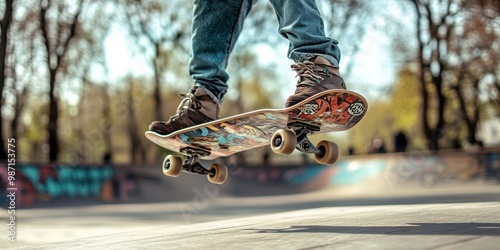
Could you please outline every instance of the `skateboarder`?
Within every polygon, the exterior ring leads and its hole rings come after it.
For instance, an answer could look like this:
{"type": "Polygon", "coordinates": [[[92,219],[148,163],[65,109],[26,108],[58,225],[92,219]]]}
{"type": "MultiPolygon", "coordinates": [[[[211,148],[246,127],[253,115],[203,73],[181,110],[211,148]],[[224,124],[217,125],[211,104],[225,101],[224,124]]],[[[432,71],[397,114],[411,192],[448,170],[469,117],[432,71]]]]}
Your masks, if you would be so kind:
{"type": "MultiPolygon", "coordinates": [[[[227,82],[229,77],[226,71],[229,56],[243,27],[243,22],[256,0],[205,0],[201,1],[195,0],[194,7],[192,29],[192,41],[189,65],[189,73],[194,80],[194,84],[189,93],[180,95],[184,98],[179,105],[177,113],[167,121],[155,121],[150,124],[149,130],[165,135],[184,128],[218,119],[221,104],[228,87],[227,82]]],[[[346,89],[344,82],[339,75],[339,69],[340,52],[336,40],[326,37],[323,22],[314,0],[270,0],[275,10],[279,25],[279,33],[289,41],[288,57],[296,62],[290,66],[297,74],[298,79],[295,93],[289,97],[285,105],[289,107],[315,94],[330,89],[346,89]]]]}

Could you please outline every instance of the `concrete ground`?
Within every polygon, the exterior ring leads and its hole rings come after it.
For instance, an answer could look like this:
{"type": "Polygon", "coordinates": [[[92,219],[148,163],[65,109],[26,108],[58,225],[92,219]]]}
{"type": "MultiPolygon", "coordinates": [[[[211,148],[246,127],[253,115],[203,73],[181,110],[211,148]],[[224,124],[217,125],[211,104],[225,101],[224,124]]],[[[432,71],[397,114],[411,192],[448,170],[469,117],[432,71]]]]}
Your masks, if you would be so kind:
{"type": "MultiPolygon", "coordinates": [[[[496,183],[458,183],[458,184],[432,188],[420,188],[410,187],[390,191],[378,192],[364,188],[332,188],[310,193],[280,196],[239,198],[231,197],[204,197],[194,193],[192,201],[180,203],[103,205],[67,208],[37,209],[24,209],[18,212],[17,243],[7,241],[6,230],[2,230],[0,244],[2,249],[254,249],[453,249],[500,249],[500,185],[496,183]]],[[[9,221],[4,210],[0,220],[9,221]]]]}

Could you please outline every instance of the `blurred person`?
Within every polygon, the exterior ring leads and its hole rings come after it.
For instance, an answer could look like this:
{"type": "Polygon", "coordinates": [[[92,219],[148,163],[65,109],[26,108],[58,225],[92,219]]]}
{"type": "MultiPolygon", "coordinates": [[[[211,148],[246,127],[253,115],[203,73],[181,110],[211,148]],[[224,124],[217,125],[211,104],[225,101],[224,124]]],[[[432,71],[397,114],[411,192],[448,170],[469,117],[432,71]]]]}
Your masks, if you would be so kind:
{"type": "Polygon", "coordinates": [[[354,155],[355,154],[355,150],[354,146],[351,145],[348,149],[348,155],[354,155]]]}
{"type": "Polygon", "coordinates": [[[103,165],[110,165],[112,162],[112,156],[111,152],[108,151],[107,150],[103,156],[103,165]]]}
{"type": "MultiPolygon", "coordinates": [[[[177,112],[167,121],[155,121],[150,124],[149,130],[165,135],[184,128],[218,119],[220,111],[220,106],[228,88],[227,82],[229,77],[226,71],[229,57],[243,27],[244,20],[257,0],[195,0],[192,23],[192,31],[189,67],[189,73],[194,82],[189,92],[179,94],[184,98],[178,107],[177,112]]],[[[324,24],[314,0],[270,0],[278,18],[279,28],[279,33],[289,41],[288,58],[296,62],[290,66],[297,74],[296,92],[287,99],[285,107],[291,106],[317,93],[331,89],[346,89],[345,83],[339,74],[340,51],[337,45],[338,41],[325,36],[324,24]]]]}
{"type": "Polygon", "coordinates": [[[406,152],[408,144],[408,139],[404,131],[400,130],[394,136],[394,140],[395,152],[406,152]]]}
{"type": "Polygon", "coordinates": [[[377,138],[373,140],[372,145],[372,153],[384,153],[388,152],[386,150],[384,141],[381,138],[377,138]]]}

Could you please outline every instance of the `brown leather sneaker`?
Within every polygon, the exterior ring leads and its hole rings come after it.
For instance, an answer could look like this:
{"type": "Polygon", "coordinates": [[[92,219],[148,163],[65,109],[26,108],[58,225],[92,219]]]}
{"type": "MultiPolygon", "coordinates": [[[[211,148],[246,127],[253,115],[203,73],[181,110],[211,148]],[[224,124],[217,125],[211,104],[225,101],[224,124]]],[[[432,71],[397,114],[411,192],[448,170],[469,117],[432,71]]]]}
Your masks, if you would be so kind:
{"type": "Polygon", "coordinates": [[[299,79],[297,83],[297,87],[294,95],[290,96],[287,101],[285,106],[288,107],[292,106],[320,92],[332,89],[346,89],[345,83],[339,75],[339,70],[333,66],[328,60],[320,56],[316,56],[310,60],[312,61],[307,60],[303,62],[291,65],[292,69],[297,72],[299,79]]]}
{"type": "Polygon", "coordinates": [[[216,102],[207,94],[199,88],[194,87],[189,93],[180,93],[179,95],[184,98],[178,107],[177,114],[171,117],[167,122],[163,121],[154,121],[149,126],[149,130],[161,134],[166,135],[181,129],[208,122],[218,119],[220,110],[220,105],[216,102]]]}

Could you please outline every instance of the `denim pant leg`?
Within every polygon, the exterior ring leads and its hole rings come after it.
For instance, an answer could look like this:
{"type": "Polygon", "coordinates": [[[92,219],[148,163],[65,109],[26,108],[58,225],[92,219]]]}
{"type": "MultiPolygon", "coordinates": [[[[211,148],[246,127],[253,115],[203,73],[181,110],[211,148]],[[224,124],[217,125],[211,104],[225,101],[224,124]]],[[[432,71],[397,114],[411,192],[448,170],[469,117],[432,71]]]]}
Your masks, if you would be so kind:
{"type": "Polygon", "coordinates": [[[289,40],[289,44],[288,57],[296,62],[300,62],[316,55],[321,55],[330,61],[335,67],[339,67],[340,55],[340,51],[337,45],[339,41],[326,37],[324,29],[324,24],[319,11],[314,0],[270,0],[275,10],[279,24],[279,31],[281,35],[289,40]]]}
{"type": "Polygon", "coordinates": [[[189,71],[190,75],[195,81],[195,86],[208,90],[214,99],[220,102],[227,91],[227,81],[229,77],[226,71],[229,56],[243,27],[243,21],[250,11],[253,5],[256,0],[195,0],[194,5],[192,28],[192,41],[189,65],[189,71]]]}

